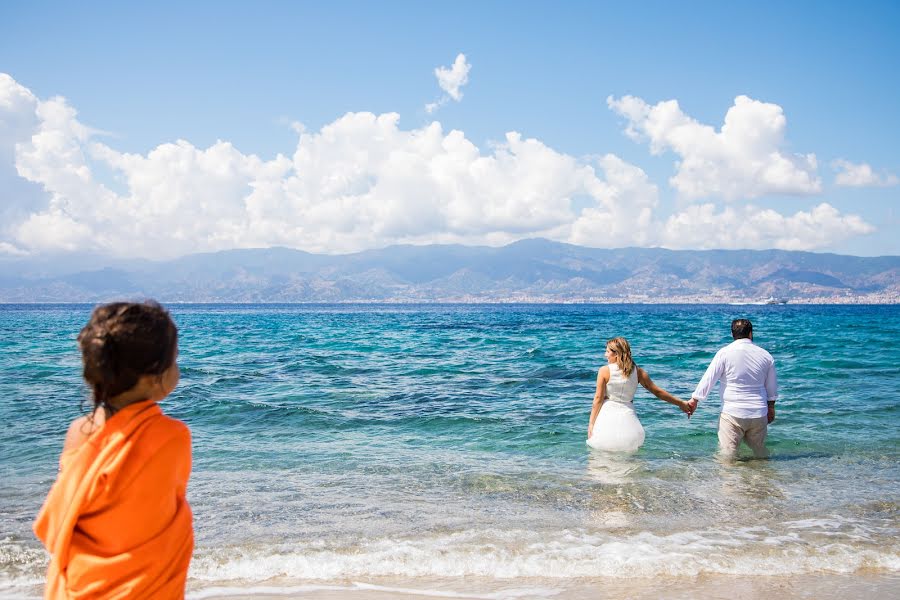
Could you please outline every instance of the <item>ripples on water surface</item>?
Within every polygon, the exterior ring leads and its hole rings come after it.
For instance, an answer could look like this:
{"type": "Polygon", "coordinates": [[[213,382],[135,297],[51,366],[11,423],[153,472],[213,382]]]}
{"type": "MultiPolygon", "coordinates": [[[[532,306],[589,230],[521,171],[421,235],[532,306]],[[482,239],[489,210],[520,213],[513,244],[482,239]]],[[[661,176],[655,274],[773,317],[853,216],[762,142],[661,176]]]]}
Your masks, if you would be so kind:
{"type": "MultiPolygon", "coordinates": [[[[364,581],[382,577],[526,579],[558,585],[581,578],[870,572],[900,572],[898,533],[898,418],[900,307],[559,306],[172,306],[181,334],[182,382],[163,408],[192,426],[195,468],[188,494],[195,513],[197,547],[189,586],[198,598],[209,586],[364,581]],[[641,390],[635,404],[647,433],[647,444],[633,457],[614,457],[589,451],[584,444],[594,381],[606,338],[622,334],[631,341],[636,360],[663,388],[687,398],[716,350],[730,341],[729,321],[739,315],[753,319],[757,342],[775,355],[782,388],[777,420],[769,434],[773,459],[725,466],[714,461],[718,399],[714,394],[689,423],[679,411],[641,390]]],[[[90,306],[6,306],[0,306],[1,477],[0,594],[34,594],[45,567],[45,556],[29,531],[31,522],[55,474],[61,440],[84,395],[74,337],[89,315],[90,306]]]]}

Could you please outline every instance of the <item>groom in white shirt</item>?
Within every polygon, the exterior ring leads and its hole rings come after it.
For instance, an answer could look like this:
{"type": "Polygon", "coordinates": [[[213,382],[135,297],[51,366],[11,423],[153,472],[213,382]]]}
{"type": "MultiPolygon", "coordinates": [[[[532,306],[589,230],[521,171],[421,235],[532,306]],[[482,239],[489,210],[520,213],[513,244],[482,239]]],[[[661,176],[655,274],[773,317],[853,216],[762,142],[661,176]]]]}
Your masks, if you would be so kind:
{"type": "Polygon", "coordinates": [[[774,360],[768,352],[752,343],[752,323],[746,319],[737,319],[732,322],[732,335],[735,341],[718,351],[692,395],[689,405],[695,410],[700,401],[705,400],[717,381],[721,381],[720,394],[722,405],[718,434],[720,454],[726,458],[735,458],[742,440],[746,442],[756,457],[767,457],[768,453],[764,443],[767,433],[767,425],[775,419],[775,405],[778,389],[774,360]]]}

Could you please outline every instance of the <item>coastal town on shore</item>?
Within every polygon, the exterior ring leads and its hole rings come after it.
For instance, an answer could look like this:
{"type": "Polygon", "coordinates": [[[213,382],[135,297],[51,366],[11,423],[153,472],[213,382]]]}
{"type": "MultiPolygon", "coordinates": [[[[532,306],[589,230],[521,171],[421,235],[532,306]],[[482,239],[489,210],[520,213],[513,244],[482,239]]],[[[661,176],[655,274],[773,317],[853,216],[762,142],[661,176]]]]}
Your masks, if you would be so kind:
{"type": "Polygon", "coordinates": [[[487,297],[480,295],[464,295],[438,298],[418,297],[367,299],[336,302],[350,304],[633,304],[738,305],[776,306],[791,305],[889,305],[900,304],[900,291],[866,294],[838,294],[815,296],[802,296],[772,299],[736,297],[725,294],[659,295],[641,294],[614,296],[595,296],[575,297],[560,295],[516,294],[494,297],[487,297]]]}

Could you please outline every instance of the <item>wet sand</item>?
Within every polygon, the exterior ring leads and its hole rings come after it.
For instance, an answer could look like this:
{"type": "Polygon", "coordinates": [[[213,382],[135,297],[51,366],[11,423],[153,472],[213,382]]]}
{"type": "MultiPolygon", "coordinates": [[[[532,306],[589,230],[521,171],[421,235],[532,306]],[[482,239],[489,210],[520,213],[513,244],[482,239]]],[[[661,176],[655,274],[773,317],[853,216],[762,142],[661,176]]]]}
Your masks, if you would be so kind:
{"type": "Polygon", "coordinates": [[[663,598],[675,600],[704,599],[740,600],[773,597],[779,600],[792,599],[843,600],[847,598],[900,598],[900,574],[870,573],[839,575],[822,573],[796,576],[758,577],[701,576],[696,578],[616,579],[565,581],[554,580],[510,582],[500,585],[495,581],[381,581],[369,583],[326,584],[316,585],[272,583],[268,585],[242,589],[238,587],[198,590],[188,593],[187,600],[245,600],[273,598],[296,600],[386,600],[400,598],[407,600],[423,600],[441,598],[500,600],[550,598],[577,600],[625,598],[640,600],[663,598]]]}

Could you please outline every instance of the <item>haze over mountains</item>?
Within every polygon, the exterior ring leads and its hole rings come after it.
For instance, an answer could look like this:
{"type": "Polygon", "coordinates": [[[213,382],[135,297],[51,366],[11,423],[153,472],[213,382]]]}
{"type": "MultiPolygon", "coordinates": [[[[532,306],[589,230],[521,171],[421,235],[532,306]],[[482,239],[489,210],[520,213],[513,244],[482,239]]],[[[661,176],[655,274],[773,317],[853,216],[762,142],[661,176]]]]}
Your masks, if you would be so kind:
{"type": "Polygon", "coordinates": [[[900,302],[900,256],[865,257],[773,250],[760,251],[740,250],[678,251],[645,248],[595,249],[531,238],[499,248],[452,245],[397,246],[345,255],[320,255],[284,248],[235,250],[191,255],[165,262],[137,261],[99,261],[96,257],[76,256],[53,259],[0,259],[0,302],[101,302],[113,299],[153,297],[163,302],[680,302],[740,302],[775,297],[794,302],[900,302]]]}

